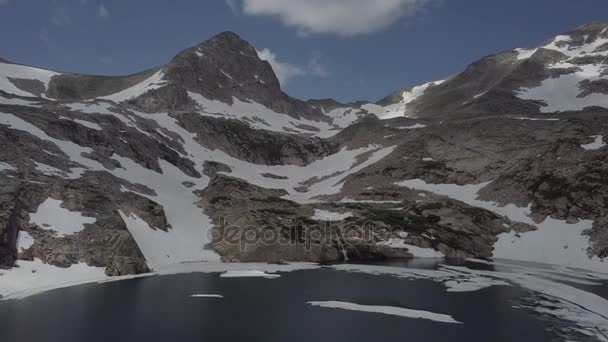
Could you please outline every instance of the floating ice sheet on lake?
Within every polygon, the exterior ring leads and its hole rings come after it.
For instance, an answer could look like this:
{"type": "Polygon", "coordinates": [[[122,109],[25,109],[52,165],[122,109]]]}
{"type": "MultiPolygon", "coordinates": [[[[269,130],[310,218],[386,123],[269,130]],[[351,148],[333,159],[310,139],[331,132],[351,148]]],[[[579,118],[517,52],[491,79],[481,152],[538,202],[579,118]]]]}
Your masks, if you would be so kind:
{"type": "Polygon", "coordinates": [[[389,315],[397,316],[416,319],[422,319],[445,323],[462,324],[462,322],[457,321],[448,315],[435,313],[431,312],[390,306],[378,306],[362,305],[348,302],[330,301],[313,301],[307,303],[310,305],[325,308],[339,309],[389,315]]]}
{"type": "Polygon", "coordinates": [[[242,271],[228,271],[224,273],[221,274],[220,277],[225,278],[253,278],[257,277],[260,278],[275,279],[280,277],[280,275],[276,274],[270,274],[263,271],[253,270],[246,270],[242,271]]]}

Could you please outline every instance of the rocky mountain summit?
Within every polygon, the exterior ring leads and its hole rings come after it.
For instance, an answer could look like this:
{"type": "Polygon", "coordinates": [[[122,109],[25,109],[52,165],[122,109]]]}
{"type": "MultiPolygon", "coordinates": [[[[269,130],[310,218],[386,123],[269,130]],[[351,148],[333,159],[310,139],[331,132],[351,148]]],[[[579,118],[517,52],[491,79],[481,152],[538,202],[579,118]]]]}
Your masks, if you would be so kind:
{"type": "Polygon", "coordinates": [[[174,264],[198,261],[330,261],[422,257],[473,258],[502,258],[549,263],[601,271],[608,270],[602,259],[608,257],[608,149],[603,139],[608,129],[608,23],[592,23],[554,38],[535,49],[516,49],[485,57],[448,79],[401,89],[376,103],[358,102],[345,105],[331,99],[302,101],[283,93],[270,64],[260,59],[255,48],[234,33],[223,33],[177,54],[168,64],[125,77],[110,77],[63,73],[0,61],[0,252],[0,266],[12,270],[42,264],[58,268],[102,268],[109,276],[140,273],[174,264]]]}

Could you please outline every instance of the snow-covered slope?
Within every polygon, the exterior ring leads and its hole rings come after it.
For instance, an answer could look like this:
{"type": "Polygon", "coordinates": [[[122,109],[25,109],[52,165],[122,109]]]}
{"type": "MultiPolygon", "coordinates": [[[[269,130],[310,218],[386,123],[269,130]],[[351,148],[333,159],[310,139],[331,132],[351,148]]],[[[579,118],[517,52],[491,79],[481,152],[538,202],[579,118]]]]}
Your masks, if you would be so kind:
{"type": "MultiPolygon", "coordinates": [[[[526,114],[592,110],[599,107],[608,108],[608,61],[608,23],[598,22],[585,25],[551,39],[546,43],[534,48],[518,48],[485,57],[470,65],[462,72],[449,78],[441,85],[429,88],[421,96],[413,96],[405,108],[406,116],[426,117],[464,114],[505,113],[503,114],[522,113],[526,114]]],[[[424,89],[426,84],[419,87],[424,89]]]]}
{"type": "MultiPolygon", "coordinates": [[[[50,81],[53,76],[60,75],[59,73],[42,69],[26,66],[0,62],[0,90],[4,91],[10,94],[27,97],[37,97],[35,96],[45,97],[46,92],[50,81]]],[[[0,97],[0,101],[4,100],[0,97]]]]}
{"type": "Polygon", "coordinates": [[[437,86],[445,82],[442,80],[440,81],[429,82],[406,90],[401,94],[402,98],[399,102],[392,104],[385,105],[375,104],[367,104],[361,107],[379,118],[384,120],[402,117],[408,117],[412,114],[408,110],[408,105],[423,95],[429,87],[437,86]]]}
{"type": "Polygon", "coordinates": [[[555,63],[548,65],[547,68],[555,70],[568,70],[568,72],[545,80],[537,87],[522,88],[517,96],[522,99],[543,101],[544,105],[540,108],[543,113],[583,110],[588,107],[596,106],[608,108],[608,26],[595,33],[584,34],[582,40],[574,34],[557,36],[548,44],[540,48],[558,52],[566,56],[555,63]]]}
{"type": "Polygon", "coordinates": [[[165,75],[161,69],[154,74],[140,83],[134,85],[117,93],[111,95],[105,96],[98,98],[101,99],[110,100],[118,103],[133,99],[145,94],[147,92],[151,90],[157,89],[161,87],[167,83],[167,81],[162,81],[165,75]]]}

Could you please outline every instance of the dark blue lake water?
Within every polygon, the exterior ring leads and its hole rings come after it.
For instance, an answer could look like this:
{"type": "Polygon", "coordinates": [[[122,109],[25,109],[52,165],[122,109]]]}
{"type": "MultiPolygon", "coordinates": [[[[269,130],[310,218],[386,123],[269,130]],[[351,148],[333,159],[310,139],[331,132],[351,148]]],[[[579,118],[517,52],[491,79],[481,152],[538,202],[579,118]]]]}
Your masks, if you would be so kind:
{"type": "Polygon", "coordinates": [[[283,273],[279,279],[249,278],[222,278],[217,274],[189,274],[157,276],[110,283],[85,285],[52,291],[24,299],[0,302],[0,341],[63,341],[261,341],[406,341],[527,342],[549,341],[556,337],[547,330],[551,325],[529,309],[513,308],[526,293],[522,288],[508,286],[496,286],[473,292],[448,293],[442,285],[429,280],[406,280],[393,277],[343,272],[327,269],[318,269],[283,273]],[[372,313],[315,307],[308,305],[308,301],[339,301],[370,305],[395,306],[450,315],[464,324],[453,324],[372,313]],[[190,298],[191,294],[219,294],[225,298],[190,298]]]}

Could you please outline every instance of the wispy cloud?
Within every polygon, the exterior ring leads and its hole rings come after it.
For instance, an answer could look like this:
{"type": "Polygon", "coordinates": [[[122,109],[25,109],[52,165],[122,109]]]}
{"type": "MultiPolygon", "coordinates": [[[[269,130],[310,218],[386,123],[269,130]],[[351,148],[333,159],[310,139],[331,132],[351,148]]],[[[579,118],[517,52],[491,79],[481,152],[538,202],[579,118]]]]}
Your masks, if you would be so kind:
{"type": "Polygon", "coordinates": [[[0,5],[7,5],[9,2],[9,0],[0,0],[0,5]]]}
{"type": "Polygon", "coordinates": [[[239,14],[239,5],[237,2],[237,0],[225,0],[226,4],[235,16],[239,14]]]}
{"type": "Polygon", "coordinates": [[[109,18],[110,14],[109,10],[106,8],[104,4],[100,4],[98,8],[98,16],[101,18],[109,18]]]}
{"type": "Polygon", "coordinates": [[[261,59],[269,62],[273,69],[277,78],[282,86],[286,85],[290,80],[299,77],[308,76],[312,76],[324,78],[330,76],[326,66],[321,63],[322,55],[318,52],[314,52],[308,64],[303,66],[279,61],[279,60],[275,53],[266,48],[257,51],[258,55],[261,59]]]}
{"type": "Polygon", "coordinates": [[[88,0],[80,0],[80,4],[81,6],[85,6],[88,5],[88,0]]]}
{"type": "Polygon", "coordinates": [[[292,78],[305,75],[306,71],[302,67],[295,65],[287,63],[280,62],[275,54],[268,49],[257,50],[259,58],[269,62],[273,69],[281,85],[284,85],[292,78]]]}
{"type": "Polygon", "coordinates": [[[404,17],[416,15],[426,5],[435,0],[243,0],[243,13],[247,15],[277,16],[285,25],[295,27],[299,35],[303,36],[313,33],[330,33],[342,36],[352,36],[381,31],[387,28],[404,17]]]}

